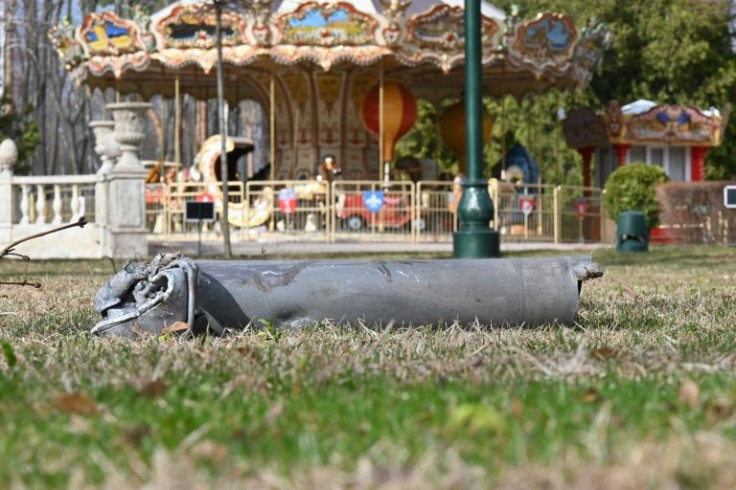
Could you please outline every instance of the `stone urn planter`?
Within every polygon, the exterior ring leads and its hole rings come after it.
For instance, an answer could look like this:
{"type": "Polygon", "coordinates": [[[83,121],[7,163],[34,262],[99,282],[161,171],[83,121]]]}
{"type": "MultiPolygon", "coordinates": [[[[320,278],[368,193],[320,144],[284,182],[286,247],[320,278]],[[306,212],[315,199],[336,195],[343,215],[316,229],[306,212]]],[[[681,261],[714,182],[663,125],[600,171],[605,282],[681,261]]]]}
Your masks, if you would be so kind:
{"type": "Polygon", "coordinates": [[[136,171],[143,171],[144,169],[138,157],[139,146],[145,137],[145,119],[147,111],[152,107],[150,103],[129,102],[107,104],[106,107],[112,114],[114,122],[114,138],[120,145],[121,156],[114,168],[113,172],[136,171]]]}
{"type": "Polygon", "coordinates": [[[114,121],[92,121],[89,125],[92,130],[95,137],[95,143],[94,150],[101,159],[102,164],[97,173],[101,175],[109,172],[113,168],[115,161],[120,154],[120,147],[114,136],[114,121]]]}

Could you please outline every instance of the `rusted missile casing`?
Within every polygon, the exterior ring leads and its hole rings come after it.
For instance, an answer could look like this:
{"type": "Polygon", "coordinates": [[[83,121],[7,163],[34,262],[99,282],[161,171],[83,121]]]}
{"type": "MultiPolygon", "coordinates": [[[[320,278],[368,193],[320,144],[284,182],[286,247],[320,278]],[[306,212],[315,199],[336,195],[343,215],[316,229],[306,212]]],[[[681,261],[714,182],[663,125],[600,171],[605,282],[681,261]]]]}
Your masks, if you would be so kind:
{"type": "Polygon", "coordinates": [[[571,324],[576,320],[582,281],[603,275],[600,266],[587,257],[394,261],[193,261],[183,258],[158,257],[150,263],[129,265],[97,293],[96,304],[104,319],[92,329],[95,334],[130,336],[141,330],[156,334],[174,322],[189,322],[194,332],[208,330],[221,333],[225,328],[241,329],[251,324],[258,326],[302,327],[326,320],[336,324],[395,325],[423,325],[441,322],[467,324],[477,321],[485,325],[510,324],[518,325],[571,324]]]}

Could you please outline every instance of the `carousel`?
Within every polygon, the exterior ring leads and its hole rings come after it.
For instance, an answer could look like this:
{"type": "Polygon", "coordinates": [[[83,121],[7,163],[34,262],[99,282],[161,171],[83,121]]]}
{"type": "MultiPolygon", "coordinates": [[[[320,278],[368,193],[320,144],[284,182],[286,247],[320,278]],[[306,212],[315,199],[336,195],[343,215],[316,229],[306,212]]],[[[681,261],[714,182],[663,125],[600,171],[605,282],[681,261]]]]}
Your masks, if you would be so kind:
{"type": "MultiPolygon", "coordinates": [[[[416,117],[416,98],[423,98],[438,107],[446,98],[462,100],[464,87],[464,34],[463,3],[458,0],[371,0],[327,1],[253,0],[242,7],[228,7],[220,14],[220,24],[225,99],[230,105],[249,98],[260,104],[268,118],[270,180],[303,179],[314,177],[315,163],[331,154],[339,162],[343,180],[385,179],[397,140],[410,129],[416,117]]],[[[184,93],[200,99],[216,98],[217,17],[213,2],[179,1],[151,15],[137,8],[129,19],[107,11],[87,14],[80,26],[59,25],[48,33],[65,65],[78,83],[93,90],[113,88],[118,95],[136,94],[140,101],[159,95],[179,101],[184,93]]],[[[552,89],[575,89],[587,85],[607,43],[607,31],[600,23],[577,27],[569,15],[546,12],[526,21],[482,1],[482,74],[484,95],[495,97],[510,95],[520,98],[552,89]]],[[[464,121],[461,114],[448,117],[452,142],[462,166],[464,147],[464,121]]],[[[181,125],[179,109],[175,125],[181,125]]]]}

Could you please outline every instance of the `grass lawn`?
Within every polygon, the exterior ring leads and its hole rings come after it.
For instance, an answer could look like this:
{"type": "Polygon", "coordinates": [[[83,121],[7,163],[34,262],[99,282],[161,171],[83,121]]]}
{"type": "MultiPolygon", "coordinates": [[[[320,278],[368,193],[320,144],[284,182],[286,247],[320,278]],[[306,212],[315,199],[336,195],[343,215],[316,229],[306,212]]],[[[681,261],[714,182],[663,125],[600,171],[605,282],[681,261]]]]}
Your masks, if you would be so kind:
{"type": "Polygon", "coordinates": [[[97,320],[92,296],[113,272],[110,262],[1,262],[0,279],[29,279],[43,282],[43,289],[2,287],[0,314],[0,487],[223,488],[612,488],[735,488],[736,480],[736,248],[658,246],[646,254],[618,255],[610,249],[593,253],[606,269],[605,277],[584,284],[577,327],[511,328],[437,326],[393,331],[349,330],[322,324],[302,331],[246,332],[222,338],[179,339],[167,337],[128,341],[95,339],[86,332],[97,320]]]}

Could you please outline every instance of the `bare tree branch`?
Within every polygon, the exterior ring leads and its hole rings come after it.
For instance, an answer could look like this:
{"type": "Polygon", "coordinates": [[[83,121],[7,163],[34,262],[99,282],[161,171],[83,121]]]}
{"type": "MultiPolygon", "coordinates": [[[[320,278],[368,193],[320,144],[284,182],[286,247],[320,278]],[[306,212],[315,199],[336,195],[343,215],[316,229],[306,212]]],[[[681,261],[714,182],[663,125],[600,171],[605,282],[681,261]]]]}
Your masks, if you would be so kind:
{"type": "Polygon", "coordinates": [[[30,282],[26,280],[21,280],[23,281],[0,281],[0,285],[8,285],[27,286],[31,286],[38,289],[42,287],[41,283],[35,282],[30,282]]]}
{"type": "Polygon", "coordinates": [[[68,224],[43,232],[42,232],[25,237],[13,242],[0,251],[0,258],[10,255],[20,256],[14,252],[14,248],[18,245],[24,242],[70,228],[77,227],[83,228],[87,224],[86,217],[81,217],[77,222],[68,224]]]}

